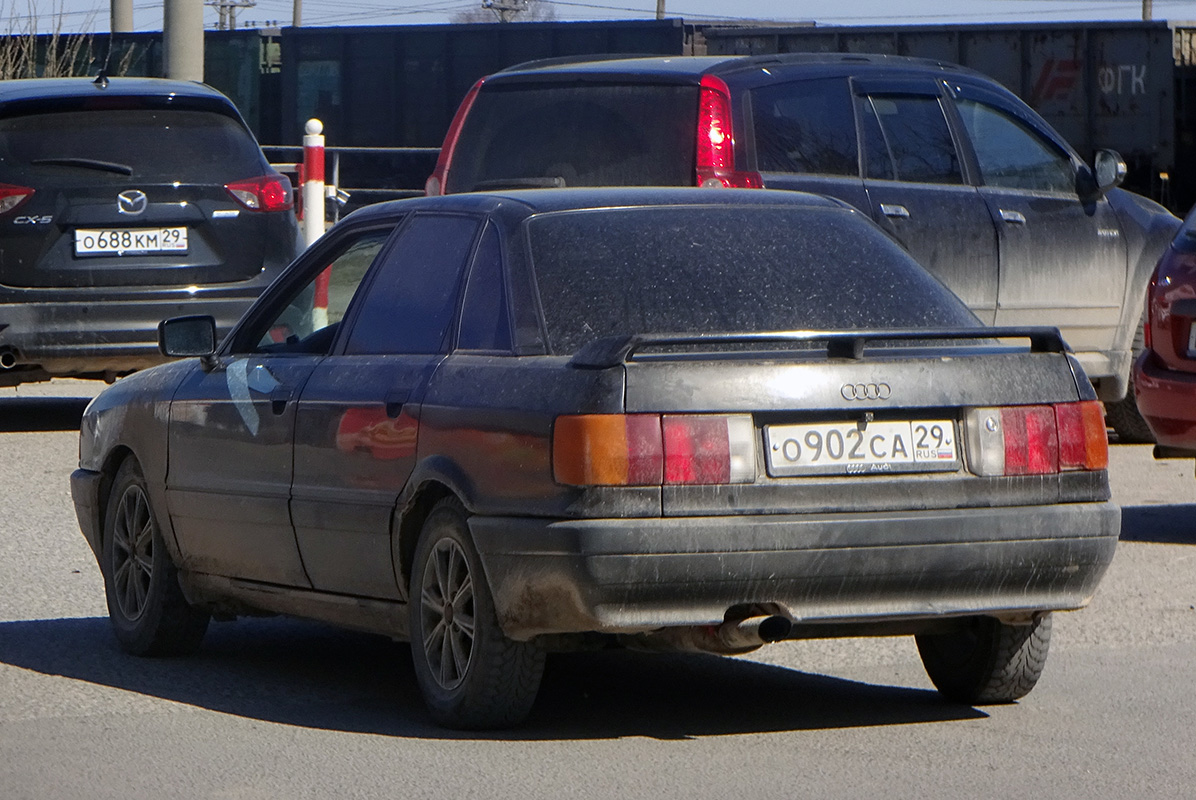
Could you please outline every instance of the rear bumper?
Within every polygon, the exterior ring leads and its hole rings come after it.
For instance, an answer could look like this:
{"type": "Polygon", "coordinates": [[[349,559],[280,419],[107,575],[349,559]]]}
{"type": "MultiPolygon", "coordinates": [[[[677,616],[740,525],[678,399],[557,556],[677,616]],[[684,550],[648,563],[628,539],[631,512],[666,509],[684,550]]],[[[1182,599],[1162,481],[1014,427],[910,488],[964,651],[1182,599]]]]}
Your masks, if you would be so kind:
{"type": "Polygon", "coordinates": [[[1120,508],[1106,502],[1019,507],[895,512],[556,521],[521,518],[474,517],[469,520],[505,633],[516,640],[551,633],[585,632],[638,633],[673,626],[714,625],[723,622],[730,607],[746,604],[769,604],[802,623],[901,623],[977,614],[1007,614],[1080,608],[1087,603],[1113,556],[1120,528],[1120,508]]]}
{"type": "Polygon", "coordinates": [[[231,289],[157,290],[150,292],[73,291],[59,300],[42,298],[31,302],[0,302],[0,353],[12,353],[16,365],[0,372],[0,384],[19,380],[22,372],[39,369],[51,376],[86,375],[98,376],[144,368],[164,361],[157,348],[157,324],[165,318],[191,314],[209,314],[215,318],[220,335],[229,330],[268,284],[266,279],[256,279],[231,289]]]}
{"type": "Polygon", "coordinates": [[[1137,408],[1155,434],[1158,444],[1168,447],[1196,449],[1196,374],[1174,371],[1161,366],[1155,356],[1148,351],[1140,356],[1134,365],[1134,383],[1137,408]]]}

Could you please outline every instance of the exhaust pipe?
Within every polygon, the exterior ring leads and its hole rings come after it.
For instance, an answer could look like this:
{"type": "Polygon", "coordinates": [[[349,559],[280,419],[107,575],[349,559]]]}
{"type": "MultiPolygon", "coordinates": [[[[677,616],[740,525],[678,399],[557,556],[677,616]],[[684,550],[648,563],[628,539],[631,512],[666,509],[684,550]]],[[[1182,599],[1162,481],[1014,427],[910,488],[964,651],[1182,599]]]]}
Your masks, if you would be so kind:
{"type": "Polygon", "coordinates": [[[15,367],[17,362],[16,358],[16,354],[14,350],[10,348],[0,349],[0,369],[9,370],[15,367]]]}
{"type": "Polygon", "coordinates": [[[792,622],[786,617],[778,615],[752,617],[742,620],[725,622],[716,629],[719,640],[729,649],[754,648],[766,643],[776,642],[788,638],[792,628],[792,622]]]}

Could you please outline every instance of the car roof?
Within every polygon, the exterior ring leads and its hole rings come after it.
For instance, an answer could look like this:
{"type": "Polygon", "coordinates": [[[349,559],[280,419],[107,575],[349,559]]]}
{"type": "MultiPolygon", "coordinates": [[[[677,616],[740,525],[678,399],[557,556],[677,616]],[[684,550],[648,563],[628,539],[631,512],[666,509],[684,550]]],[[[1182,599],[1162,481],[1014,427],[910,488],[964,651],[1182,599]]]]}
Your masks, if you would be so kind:
{"type": "Polygon", "coordinates": [[[204,84],[188,81],[153,78],[110,77],[105,85],[87,77],[71,78],[34,78],[0,81],[0,103],[15,101],[116,95],[124,97],[152,97],[168,95],[203,98],[225,98],[220,92],[204,84]]]}
{"type": "Polygon", "coordinates": [[[455,211],[486,213],[504,206],[521,206],[526,215],[563,211],[658,206],[758,206],[818,209],[836,209],[853,212],[850,206],[833,198],[801,192],[760,189],[717,189],[694,187],[602,187],[598,188],[531,189],[455,194],[433,197],[420,197],[379,203],[361,208],[345,219],[365,222],[420,210],[455,211]]]}
{"type": "Polygon", "coordinates": [[[752,56],[684,56],[609,58],[598,56],[556,58],[519,64],[491,75],[487,82],[515,82],[534,79],[617,75],[632,78],[656,77],[681,82],[698,82],[703,75],[729,75],[742,71],[773,67],[793,67],[812,74],[862,74],[899,71],[906,73],[944,73],[982,77],[981,73],[947,61],[883,54],[835,53],[789,53],[752,56]]]}

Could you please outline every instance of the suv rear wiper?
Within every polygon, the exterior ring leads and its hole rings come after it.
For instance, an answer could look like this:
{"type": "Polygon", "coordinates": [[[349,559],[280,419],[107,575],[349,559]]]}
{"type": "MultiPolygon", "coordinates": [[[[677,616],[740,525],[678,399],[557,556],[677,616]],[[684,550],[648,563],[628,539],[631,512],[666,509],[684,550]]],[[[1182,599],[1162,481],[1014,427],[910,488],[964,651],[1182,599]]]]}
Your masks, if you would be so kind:
{"type": "Polygon", "coordinates": [[[29,163],[36,165],[51,165],[75,167],[107,171],[124,175],[132,175],[134,170],[131,166],[114,162],[83,158],[66,157],[62,158],[51,158],[35,159],[29,163]]]}

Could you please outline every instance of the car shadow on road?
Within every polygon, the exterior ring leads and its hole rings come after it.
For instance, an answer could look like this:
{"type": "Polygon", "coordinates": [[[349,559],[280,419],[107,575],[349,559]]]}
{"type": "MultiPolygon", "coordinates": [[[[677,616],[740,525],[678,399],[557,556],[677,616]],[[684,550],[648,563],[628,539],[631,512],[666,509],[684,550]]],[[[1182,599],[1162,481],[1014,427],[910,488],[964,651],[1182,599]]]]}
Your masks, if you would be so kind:
{"type": "Polygon", "coordinates": [[[41,432],[78,430],[83,413],[91,397],[1,397],[0,402],[0,432],[41,432]]]}
{"type": "Polygon", "coordinates": [[[631,736],[672,739],[764,732],[908,724],[985,718],[987,714],[970,707],[948,703],[931,690],[866,684],[737,659],[614,651],[550,656],[540,694],[529,721],[513,731],[481,734],[446,731],[433,725],[418,694],[408,647],[385,639],[288,619],[248,620],[213,625],[199,653],[185,658],[138,659],[119,652],[105,618],[0,622],[0,662],[41,673],[115,688],[247,718],[304,727],[400,737],[441,739],[556,740],[604,739],[631,736]]]}
{"type": "Polygon", "coordinates": [[[1122,523],[1120,539],[1124,541],[1169,544],[1185,544],[1196,545],[1196,504],[1164,504],[1160,505],[1122,506],[1122,523]]]}

